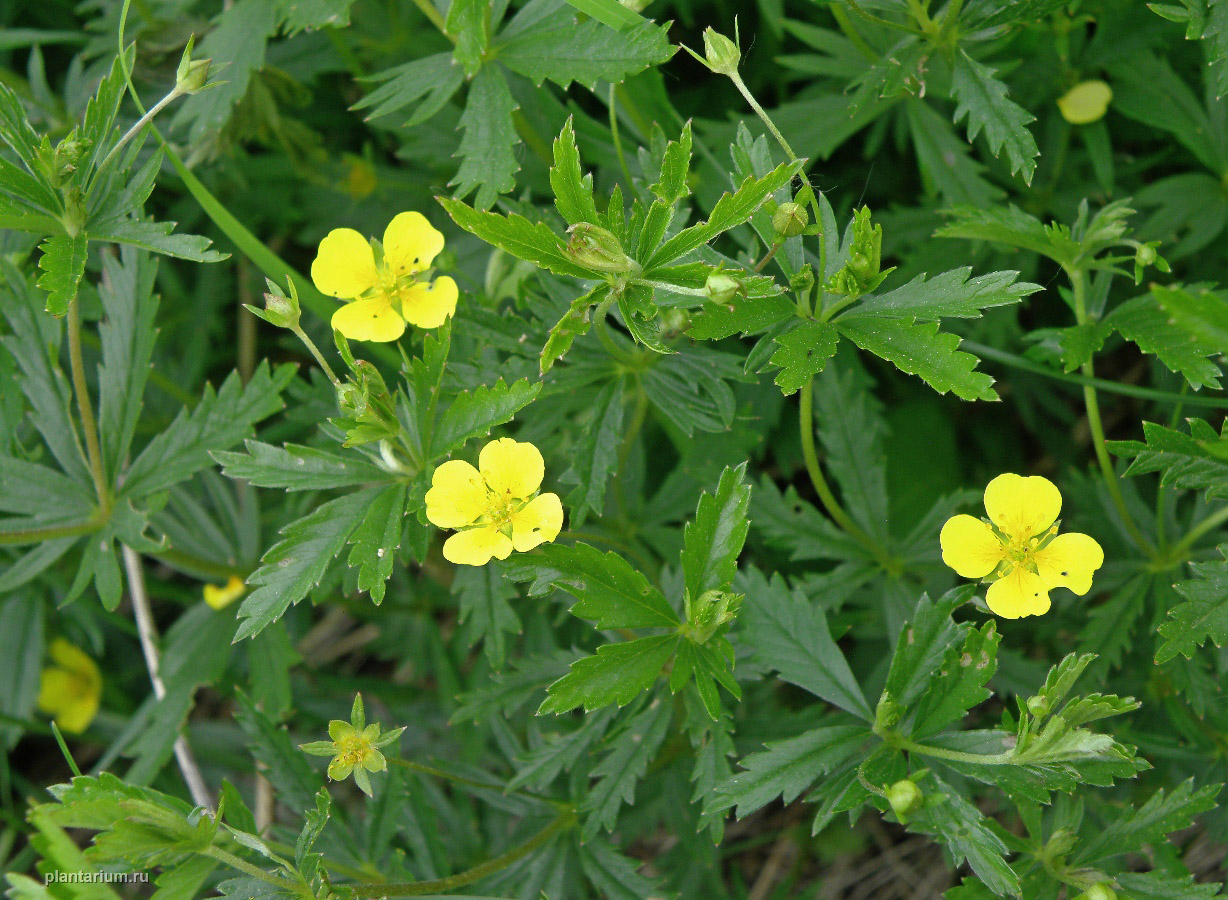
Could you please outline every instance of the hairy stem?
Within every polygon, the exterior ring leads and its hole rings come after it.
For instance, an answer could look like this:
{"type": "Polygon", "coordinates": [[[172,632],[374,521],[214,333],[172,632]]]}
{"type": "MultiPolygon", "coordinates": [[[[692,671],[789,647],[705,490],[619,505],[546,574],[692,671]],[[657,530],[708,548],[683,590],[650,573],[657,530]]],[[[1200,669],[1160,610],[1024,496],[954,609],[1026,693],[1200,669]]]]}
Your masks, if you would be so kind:
{"type": "MultiPolygon", "coordinates": [[[[166,689],[160,673],[160,658],[156,643],[156,628],[149,603],[140,556],[130,547],[122,544],[122,554],[129,585],[129,590],[140,641],[155,696],[160,701],[166,696],[166,689]]],[[[208,810],[213,810],[212,800],[190,747],[184,735],[178,735],[174,745],[174,752],[180,769],[195,804],[208,810]]]]}
{"type": "Polygon", "coordinates": [[[68,306],[67,323],[71,376],[86,446],[89,466],[103,520],[109,514],[111,506],[110,492],[107,483],[97,429],[84,369],[81,344],[81,323],[78,297],[74,297],[68,306]]]}

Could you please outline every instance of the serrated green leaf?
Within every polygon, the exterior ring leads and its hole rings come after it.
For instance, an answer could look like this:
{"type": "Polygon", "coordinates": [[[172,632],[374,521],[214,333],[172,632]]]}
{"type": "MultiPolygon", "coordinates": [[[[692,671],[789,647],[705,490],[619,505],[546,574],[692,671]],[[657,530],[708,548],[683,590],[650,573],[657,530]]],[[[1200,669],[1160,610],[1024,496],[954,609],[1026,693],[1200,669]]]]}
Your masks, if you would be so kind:
{"type": "Polygon", "coordinates": [[[212,243],[210,239],[199,235],[172,233],[175,223],[126,219],[86,232],[89,240],[97,242],[112,242],[128,245],[155,253],[185,260],[204,263],[224,260],[229,255],[222,252],[208,249],[212,243]]]}
{"type": "Polygon", "coordinates": [[[970,267],[961,267],[930,278],[921,274],[902,287],[883,294],[876,294],[861,300],[856,307],[857,314],[871,314],[897,318],[915,318],[919,320],[936,320],[942,317],[980,318],[983,309],[1013,304],[1042,289],[1039,285],[1015,281],[1019,273],[1015,271],[1000,271],[972,277],[970,267]]]}
{"type": "Polygon", "coordinates": [[[1219,389],[1221,369],[1207,357],[1219,355],[1225,346],[1200,340],[1198,335],[1191,333],[1160,307],[1156,297],[1148,294],[1129,300],[1118,307],[1104,320],[1113,325],[1122,336],[1136,344],[1143,352],[1155,355],[1172,372],[1182,374],[1194,389],[1208,386],[1219,389]]]}
{"type": "Polygon", "coordinates": [[[482,567],[458,567],[452,585],[452,592],[458,598],[460,623],[467,625],[470,647],[481,638],[488,659],[494,669],[502,668],[507,657],[506,635],[521,633],[522,623],[509,601],[516,598],[517,592],[513,585],[505,579],[500,566],[489,564],[482,567]]]}
{"type": "Polygon", "coordinates": [[[1086,841],[1079,845],[1074,858],[1078,863],[1090,863],[1127,853],[1136,853],[1143,845],[1163,843],[1169,833],[1188,827],[1196,816],[1215,807],[1215,798],[1222,785],[1208,785],[1195,790],[1193,778],[1181,782],[1167,794],[1163,788],[1159,789],[1139,808],[1126,815],[1114,815],[1086,841]]]}
{"type": "Polygon", "coordinates": [[[267,362],[261,362],[245,386],[237,372],[231,374],[216,392],[208,385],[200,401],[190,412],[185,409],[141,451],[127,471],[120,492],[121,497],[140,498],[165,489],[188,478],[211,464],[210,452],[227,449],[250,435],[253,425],[284,408],[280,393],[294,376],[295,366],[283,365],[271,373],[267,362]]]}
{"type": "Polygon", "coordinates": [[[468,78],[474,78],[482,68],[483,58],[489,44],[490,6],[488,0],[451,0],[445,22],[445,32],[454,41],[453,58],[468,78]]]}
{"type": "Polygon", "coordinates": [[[24,729],[18,722],[29,718],[34,709],[39,692],[44,646],[44,618],[42,598],[25,592],[9,597],[0,607],[0,618],[6,625],[0,631],[0,711],[6,718],[6,723],[0,726],[0,748],[7,752],[21,737],[24,729]]]}
{"type": "Polygon", "coordinates": [[[547,698],[538,709],[539,716],[550,713],[560,714],[582,706],[586,712],[614,703],[624,706],[652,685],[682,639],[675,633],[601,646],[595,655],[581,658],[573,663],[569,673],[549,686],[547,698]]]}
{"type": "Polygon", "coordinates": [[[648,21],[618,32],[597,21],[587,21],[577,24],[568,12],[554,16],[550,25],[536,27],[495,43],[494,51],[500,62],[539,86],[547,79],[567,89],[574,81],[593,90],[599,80],[618,84],[652,65],[660,65],[672,57],[676,49],[670,42],[664,28],[648,21]]]}
{"type": "Polygon", "coordinates": [[[676,627],[681,621],[662,593],[651,585],[646,577],[634,568],[621,556],[613,552],[603,553],[584,542],[570,547],[560,544],[542,545],[540,557],[545,566],[539,566],[534,562],[525,564],[533,568],[537,579],[531,593],[541,593],[547,584],[564,590],[576,597],[578,602],[570,609],[578,617],[591,620],[601,629],[649,627],[676,627]]]}
{"type": "Polygon", "coordinates": [[[1040,220],[1012,205],[982,209],[971,207],[958,207],[943,212],[950,217],[950,222],[936,230],[935,236],[989,241],[1029,250],[1048,257],[1061,264],[1072,263],[1080,251],[1080,246],[1066,234],[1047,228],[1040,220]]]}
{"type": "Polygon", "coordinates": [[[340,453],[291,443],[280,447],[254,440],[246,440],[245,451],[214,451],[210,456],[223,467],[223,474],[231,478],[244,480],[258,487],[280,488],[289,491],[322,490],[370,484],[389,480],[389,474],[357,453],[340,453]]]}
{"type": "MultiPolygon", "coordinates": [[[[1209,639],[1218,647],[1228,646],[1228,562],[1191,562],[1195,578],[1176,583],[1173,588],[1187,601],[1168,610],[1169,620],[1159,624],[1159,634],[1165,639],[1157,650],[1155,658],[1157,665],[1169,661],[1179,653],[1187,658],[1192,658],[1197,649],[1209,639]]],[[[1219,546],[1219,552],[1228,559],[1228,544],[1219,546]]]]}
{"type": "Polygon", "coordinates": [[[475,189],[474,206],[479,209],[488,209],[499,195],[515,188],[515,174],[520,168],[514,149],[519,140],[513,121],[513,113],[519,108],[498,65],[482,66],[472,83],[460,125],[465,130],[456,154],[463,161],[449,186],[456,186],[455,198],[463,198],[475,189]]]}
{"type": "Polygon", "coordinates": [[[369,489],[352,493],[324,503],[305,516],[282,529],[283,538],[264,554],[259,568],[248,577],[248,584],[256,587],[244,600],[239,610],[240,625],[234,641],[254,636],[282,615],[293,604],[298,602],[319,583],[328,567],[340,553],[350,535],[361,521],[379,490],[369,489]]]}
{"type": "MultiPolygon", "coordinates": [[[[639,873],[642,862],[619,853],[613,846],[603,841],[590,839],[578,848],[577,853],[581,868],[589,881],[607,900],[638,900],[659,894],[658,882],[639,873]]],[[[612,4],[621,9],[627,9],[619,4],[612,4]]]]}
{"type": "Polygon", "coordinates": [[[40,246],[42,253],[38,266],[43,272],[38,281],[38,287],[47,292],[46,311],[56,317],[61,317],[67,314],[70,305],[76,298],[79,286],[85,270],[87,243],[86,235],[80,234],[73,237],[61,234],[47,238],[40,246]]]}
{"type": "Polygon", "coordinates": [[[449,719],[451,723],[484,721],[494,716],[512,716],[538,693],[566,672],[574,658],[573,651],[559,650],[549,654],[532,655],[513,661],[509,670],[492,676],[490,683],[461,696],[458,708],[449,719]]]}
{"type": "Polygon", "coordinates": [[[728,590],[737,572],[737,561],[749,529],[747,514],[752,488],[744,482],[746,463],[734,467],[726,467],[722,472],[715,494],[702,493],[695,516],[684,528],[684,545],[681,558],[687,593],[694,601],[708,590],[728,590]]]}
{"type": "Polygon", "coordinates": [[[1204,419],[1189,419],[1190,435],[1151,422],[1143,422],[1144,441],[1111,441],[1106,446],[1115,455],[1134,458],[1124,474],[1133,475],[1161,472],[1160,486],[1205,490],[1209,498],[1228,498],[1228,429],[1219,435],[1204,419]]]}
{"type": "Polygon", "coordinates": [[[545,788],[562,772],[568,771],[590,752],[594,743],[602,738],[618,713],[617,707],[610,706],[583,717],[581,724],[572,731],[546,735],[540,744],[517,757],[517,772],[507,784],[510,791],[530,784],[545,788]]]}
{"type": "Polygon", "coordinates": [[[396,483],[381,490],[370,502],[361,520],[347,540],[353,545],[347,561],[350,567],[359,569],[357,584],[358,590],[368,592],[376,606],[381,603],[385,594],[387,580],[391,575],[396,559],[396,552],[400,546],[406,507],[408,484],[396,483]]]}
{"type": "Polygon", "coordinates": [[[568,117],[563,129],[553,143],[553,165],[550,171],[550,183],[555,196],[555,206],[568,224],[587,223],[598,223],[598,217],[593,196],[592,175],[583,173],[579,152],[576,143],[572,117],[568,117]]]}
{"type": "Polygon", "coordinates": [[[371,108],[365,119],[369,121],[400,110],[423,98],[409,118],[403,123],[403,127],[413,127],[423,123],[435,115],[464,83],[465,76],[463,68],[454,64],[452,54],[447,52],[429,55],[375,74],[364,80],[383,81],[382,85],[369,93],[351,108],[357,110],[371,108]]]}
{"type": "Polygon", "coordinates": [[[973,142],[983,129],[991,151],[996,157],[1004,148],[1013,174],[1017,171],[1022,171],[1025,183],[1030,184],[1036,167],[1035,159],[1039,154],[1039,150],[1027,126],[1036,118],[1007,97],[1007,87],[994,77],[994,70],[974,60],[963,49],[956,49],[953,60],[952,96],[957,102],[954,118],[955,123],[967,117],[968,141],[973,142]]]}
{"type": "Polygon", "coordinates": [[[695,317],[687,331],[688,336],[701,340],[719,340],[738,333],[756,334],[797,314],[797,309],[793,301],[783,295],[762,298],[734,297],[728,304],[706,303],[695,317]]]}
{"type": "Polygon", "coordinates": [[[516,413],[534,400],[541,389],[542,383],[521,379],[509,385],[500,379],[492,387],[482,386],[457,395],[439,418],[432,436],[430,458],[437,458],[459,448],[472,438],[489,433],[491,428],[509,422],[516,413]]]}
{"type": "Polygon", "coordinates": [[[795,592],[791,592],[778,573],[769,580],[754,568],[744,569],[742,588],[749,599],[740,616],[745,625],[743,638],[763,665],[779,672],[781,678],[867,721],[873,720],[873,715],[844,656],[831,637],[824,612],[795,592]]]}
{"type": "Polygon", "coordinates": [[[781,367],[774,380],[786,396],[796,392],[824,369],[829,359],[836,354],[839,337],[838,333],[831,323],[814,320],[804,320],[799,325],[776,338],[777,348],[770,360],[771,364],[781,367]]]}
{"type": "Polygon", "coordinates": [[[610,832],[617,824],[619,810],[623,804],[634,804],[635,789],[668,732],[673,713],[673,705],[658,698],[629,720],[624,728],[608,740],[609,751],[590,773],[596,780],[583,800],[581,808],[586,815],[581,832],[584,841],[592,840],[602,828],[610,832]]]}
{"type": "Polygon", "coordinates": [[[614,380],[605,385],[591,402],[592,417],[582,429],[578,440],[570,453],[571,465],[561,480],[576,483],[577,487],[566,498],[569,511],[569,520],[576,529],[582,524],[589,510],[601,515],[604,508],[606,486],[615,469],[623,434],[624,400],[621,380],[614,380]]]}
{"type": "Polygon", "coordinates": [[[234,717],[246,736],[248,747],[254,758],[267,767],[266,775],[272,783],[278,797],[290,808],[304,811],[314,807],[316,794],[323,786],[323,778],[310,767],[305,755],[294,745],[286,728],[273,723],[263,711],[259,710],[240,689],[237,693],[238,707],[234,717]]]}
{"type": "Polygon", "coordinates": [[[865,727],[857,725],[820,726],[796,737],[768,743],[766,750],[750,754],[738,762],[741,769],[717,787],[710,804],[717,811],[736,807],[735,815],[741,819],[780,797],[785,804],[790,804],[818,779],[853,757],[872,735],[865,727]]]}
{"type": "Polygon", "coordinates": [[[910,733],[913,739],[921,740],[962,719],[966,712],[992,696],[985,686],[997,668],[997,649],[1001,638],[992,619],[980,629],[969,630],[962,646],[954,645],[949,647],[941,665],[922,695],[913,719],[910,733]]]}
{"type": "Polygon", "coordinates": [[[746,222],[761,205],[776,191],[788,184],[805,163],[802,159],[782,164],[761,178],[748,176],[734,192],[722,194],[705,222],[686,228],[667,241],[654,253],[645,268],[650,269],[676,260],[704,245],[729,229],[746,222]]]}
{"type": "Polygon", "coordinates": [[[1170,874],[1161,870],[1154,870],[1150,872],[1119,872],[1115,878],[1120,887],[1127,891],[1131,900],[1210,900],[1220,895],[1222,885],[1215,883],[1193,883],[1193,875],[1170,874]]]}
{"type": "Polygon", "coordinates": [[[591,272],[574,262],[567,252],[565,243],[543,222],[534,223],[515,213],[505,216],[498,214],[476,210],[457,200],[439,196],[438,201],[461,228],[516,257],[557,274],[583,278],[593,277],[591,272]]]}
{"type": "Polygon", "coordinates": [[[1003,192],[983,177],[984,167],[972,157],[969,144],[956,135],[949,121],[933,109],[929,103],[918,99],[906,103],[910,133],[917,156],[918,166],[927,193],[940,195],[947,204],[964,204],[979,208],[988,208],[1003,196],[1003,192]]]}
{"type": "Polygon", "coordinates": [[[1189,335],[1199,344],[1221,348],[1228,347],[1228,301],[1223,294],[1193,287],[1151,285],[1151,293],[1173,324],[1189,335]]]}
{"type": "Polygon", "coordinates": [[[966,588],[952,590],[936,601],[923,594],[918,602],[909,622],[897,639],[884,690],[904,709],[909,708],[929,690],[931,677],[940,671],[940,666],[951,648],[959,646],[966,632],[966,626],[962,628],[952,621],[951,612],[970,597],[971,591],[966,588]]]}
{"type": "Polygon", "coordinates": [[[817,380],[814,395],[815,413],[820,441],[827,455],[827,464],[853,519],[869,534],[886,544],[889,532],[889,518],[885,444],[886,432],[882,408],[875,399],[867,379],[854,366],[843,364],[827,369],[817,380]]]}

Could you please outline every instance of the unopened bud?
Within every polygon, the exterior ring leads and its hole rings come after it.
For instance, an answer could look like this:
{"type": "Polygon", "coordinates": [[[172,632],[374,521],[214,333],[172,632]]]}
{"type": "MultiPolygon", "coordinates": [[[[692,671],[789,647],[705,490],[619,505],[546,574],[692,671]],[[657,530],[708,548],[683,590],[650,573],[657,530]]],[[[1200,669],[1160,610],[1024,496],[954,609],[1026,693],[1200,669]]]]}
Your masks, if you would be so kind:
{"type": "Polygon", "coordinates": [[[198,92],[206,86],[208,81],[211,59],[192,60],[191,55],[194,45],[194,34],[189,39],[177,68],[175,91],[180,94],[193,94],[198,92]]]}
{"type": "Polygon", "coordinates": [[[705,53],[705,62],[713,72],[729,76],[736,75],[740,61],[740,50],[733,41],[709,27],[703,32],[705,53]]]}
{"type": "Polygon", "coordinates": [[[297,291],[292,278],[289,280],[290,294],[288,297],[274,281],[265,279],[270,291],[264,294],[265,308],[261,309],[252,305],[245,305],[253,314],[275,326],[293,330],[298,328],[301,314],[297,291]]]}
{"type": "Polygon", "coordinates": [[[1091,886],[1083,893],[1075,900],[1117,900],[1117,894],[1107,883],[1101,882],[1091,886]]]}
{"type": "Polygon", "coordinates": [[[571,237],[566,250],[578,264],[593,271],[608,273],[626,273],[638,268],[638,264],[626,255],[618,238],[608,230],[589,223],[579,223],[568,229],[571,237]]]}
{"type": "Polygon", "coordinates": [[[666,335],[672,336],[680,334],[690,326],[691,320],[689,313],[684,309],[675,307],[662,311],[660,315],[662,330],[666,335]]]}
{"type": "Polygon", "coordinates": [[[688,593],[685,597],[684,602],[689,636],[697,643],[704,644],[723,626],[735,618],[744,597],[740,594],[733,594],[713,589],[704,592],[693,600],[688,593]]]}
{"type": "Polygon", "coordinates": [[[729,303],[742,289],[742,284],[738,279],[722,271],[714,271],[707,277],[704,288],[704,294],[707,299],[715,303],[729,303]]]}
{"type": "Polygon", "coordinates": [[[901,823],[905,822],[909,816],[920,808],[924,800],[923,793],[916,783],[909,779],[905,779],[894,783],[886,789],[886,797],[893,811],[901,823]]]}
{"type": "Polygon", "coordinates": [[[1047,700],[1043,697],[1039,695],[1035,695],[1026,700],[1026,706],[1028,710],[1034,717],[1041,718],[1048,714],[1050,708],[1047,700]]]}
{"type": "Polygon", "coordinates": [[[795,202],[785,202],[778,206],[772,217],[773,230],[779,235],[786,238],[801,235],[810,222],[805,208],[795,202]]]}
{"type": "Polygon", "coordinates": [[[884,690],[877,705],[875,715],[875,729],[888,729],[894,727],[902,717],[903,709],[898,702],[894,700],[889,692],[884,690]]]}

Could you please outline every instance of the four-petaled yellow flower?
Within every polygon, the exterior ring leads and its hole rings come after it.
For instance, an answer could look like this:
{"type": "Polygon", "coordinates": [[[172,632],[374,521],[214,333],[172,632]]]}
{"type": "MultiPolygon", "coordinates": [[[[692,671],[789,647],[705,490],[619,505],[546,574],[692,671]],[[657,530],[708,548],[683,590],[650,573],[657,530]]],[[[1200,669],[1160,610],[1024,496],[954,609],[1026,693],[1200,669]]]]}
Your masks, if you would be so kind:
{"type": "Polygon", "coordinates": [[[555,493],[538,494],[544,475],[544,462],[540,451],[530,443],[501,438],[486,445],[480,452],[478,469],[461,460],[446,461],[434,471],[431,488],[425,497],[427,519],[437,527],[459,530],[444,543],[443,556],[451,563],[478,566],[485,565],[491,558],[506,559],[513,550],[524,552],[556,538],[563,525],[562,503],[555,493]]]}
{"type": "Polygon", "coordinates": [[[216,610],[220,610],[230,605],[242,596],[248,590],[244,580],[236,575],[232,575],[224,586],[219,586],[211,584],[206,584],[203,589],[203,597],[207,605],[216,610]]]}
{"type": "Polygon", "coordinates": [[[300,749],[312,755],[333,756],[327,770],[330,780],[343,780],[353,774],[355,782],[365,794],[372,796],[369,774],[385,770],[388,763],[379,748],[394,742],[405,731],[404,726],[383,733],[378,723],[366,724],[361,694],[357,694],[352,707],[351,721],[333,720],[329,722],[328,731],[331,740],[314,742],[300,745],[300,749]]]}
{"type": "Polygon", "coordinates": [[[983,498],[989,522],[969,515],[955,515],[944,524],[940,536],[943,562],[964,578],[994,578],[985,597],[991,612],[1008,619],[1046,613],[1050,609],[1049,590],[1063,586],[1082,596],[1091,588],[1093,574],[1104,562],[1103,550],[1092,537],[1079,533],[1058,534],[1057,520],[1063,501],[1056,486],[1041,476],[1026,477],[1008,473],[994,478],[987,487],[983,498]]]}
{"type": "Polygon", "coordinates": [[[87,654],[64,639],[57,637],[50,644],[49,653],[54,665],[42,670],[37,703],[39,710],[52,716],[62,731],[75,734],[83,732],[94,719],[99,709],[102,681],[98,666],[87,654]]]}
{"type": "Polygon", "coordinates": [[[444,237],[419,212],[403,212],[394,217],[384,232],[381,259],[377,261],[373,247],[359,232],[348,228],[333,229],[320,243],[317,256],[311,267],[311,279],[322,293],[352,301],[336,311],[331,318],[332,328],[351,340],[385,342],[397,340],[404,332],[407,322],[421,328],[434,328],[443,324],[455,311],[459,288],[451,277],[443,276],[428,282],[430,264],[444,247],[444,237]]]}

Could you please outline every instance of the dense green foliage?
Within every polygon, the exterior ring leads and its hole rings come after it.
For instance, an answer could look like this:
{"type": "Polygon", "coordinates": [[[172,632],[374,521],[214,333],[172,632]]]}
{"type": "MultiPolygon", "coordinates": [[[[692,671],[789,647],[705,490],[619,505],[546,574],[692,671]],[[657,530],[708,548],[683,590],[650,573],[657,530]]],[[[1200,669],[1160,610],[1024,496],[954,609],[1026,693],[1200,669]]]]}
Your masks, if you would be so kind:
{"type": "Polygon", "coordinates": [[[653,0],[638,11],[610,0],[293,0],[97,0],[0,6],[0,746],[0,861],[13,899],[417,897],[815,897],[835,868],[917,833],[946,858],[925,886],[881,883],[881,897],[1182,900],[1220,895],[1228,817],[1216,796],[1228,773],[1228,396],[1222,392],[1228,317],[1228,0],[767,0],[739,5],[653,0]],[[1106,557],[1085,597],[1058,588],[1042,617],[996,619],[977,586],[942,565],[938,531],[957,512],[981,515],[980,490],[1001,472],[1045,475],[1063,492],[1062,531],[1091,534],[1106,557]],[[377,235],[403,210],[422,211],[447,240],[432,270],[456,278],[462,298],[448,324],[389,343],[351,342],[328,326],[337,304],[307,278],[320,240],[335,227],[377,235]],[[425,500],[437,467],[505,436],[538,446],[567,518],[557,539],[478,567],[448,563],[425,500]],[[148,889],[99,882],[103,874],[150,873],[148,889]]]}

